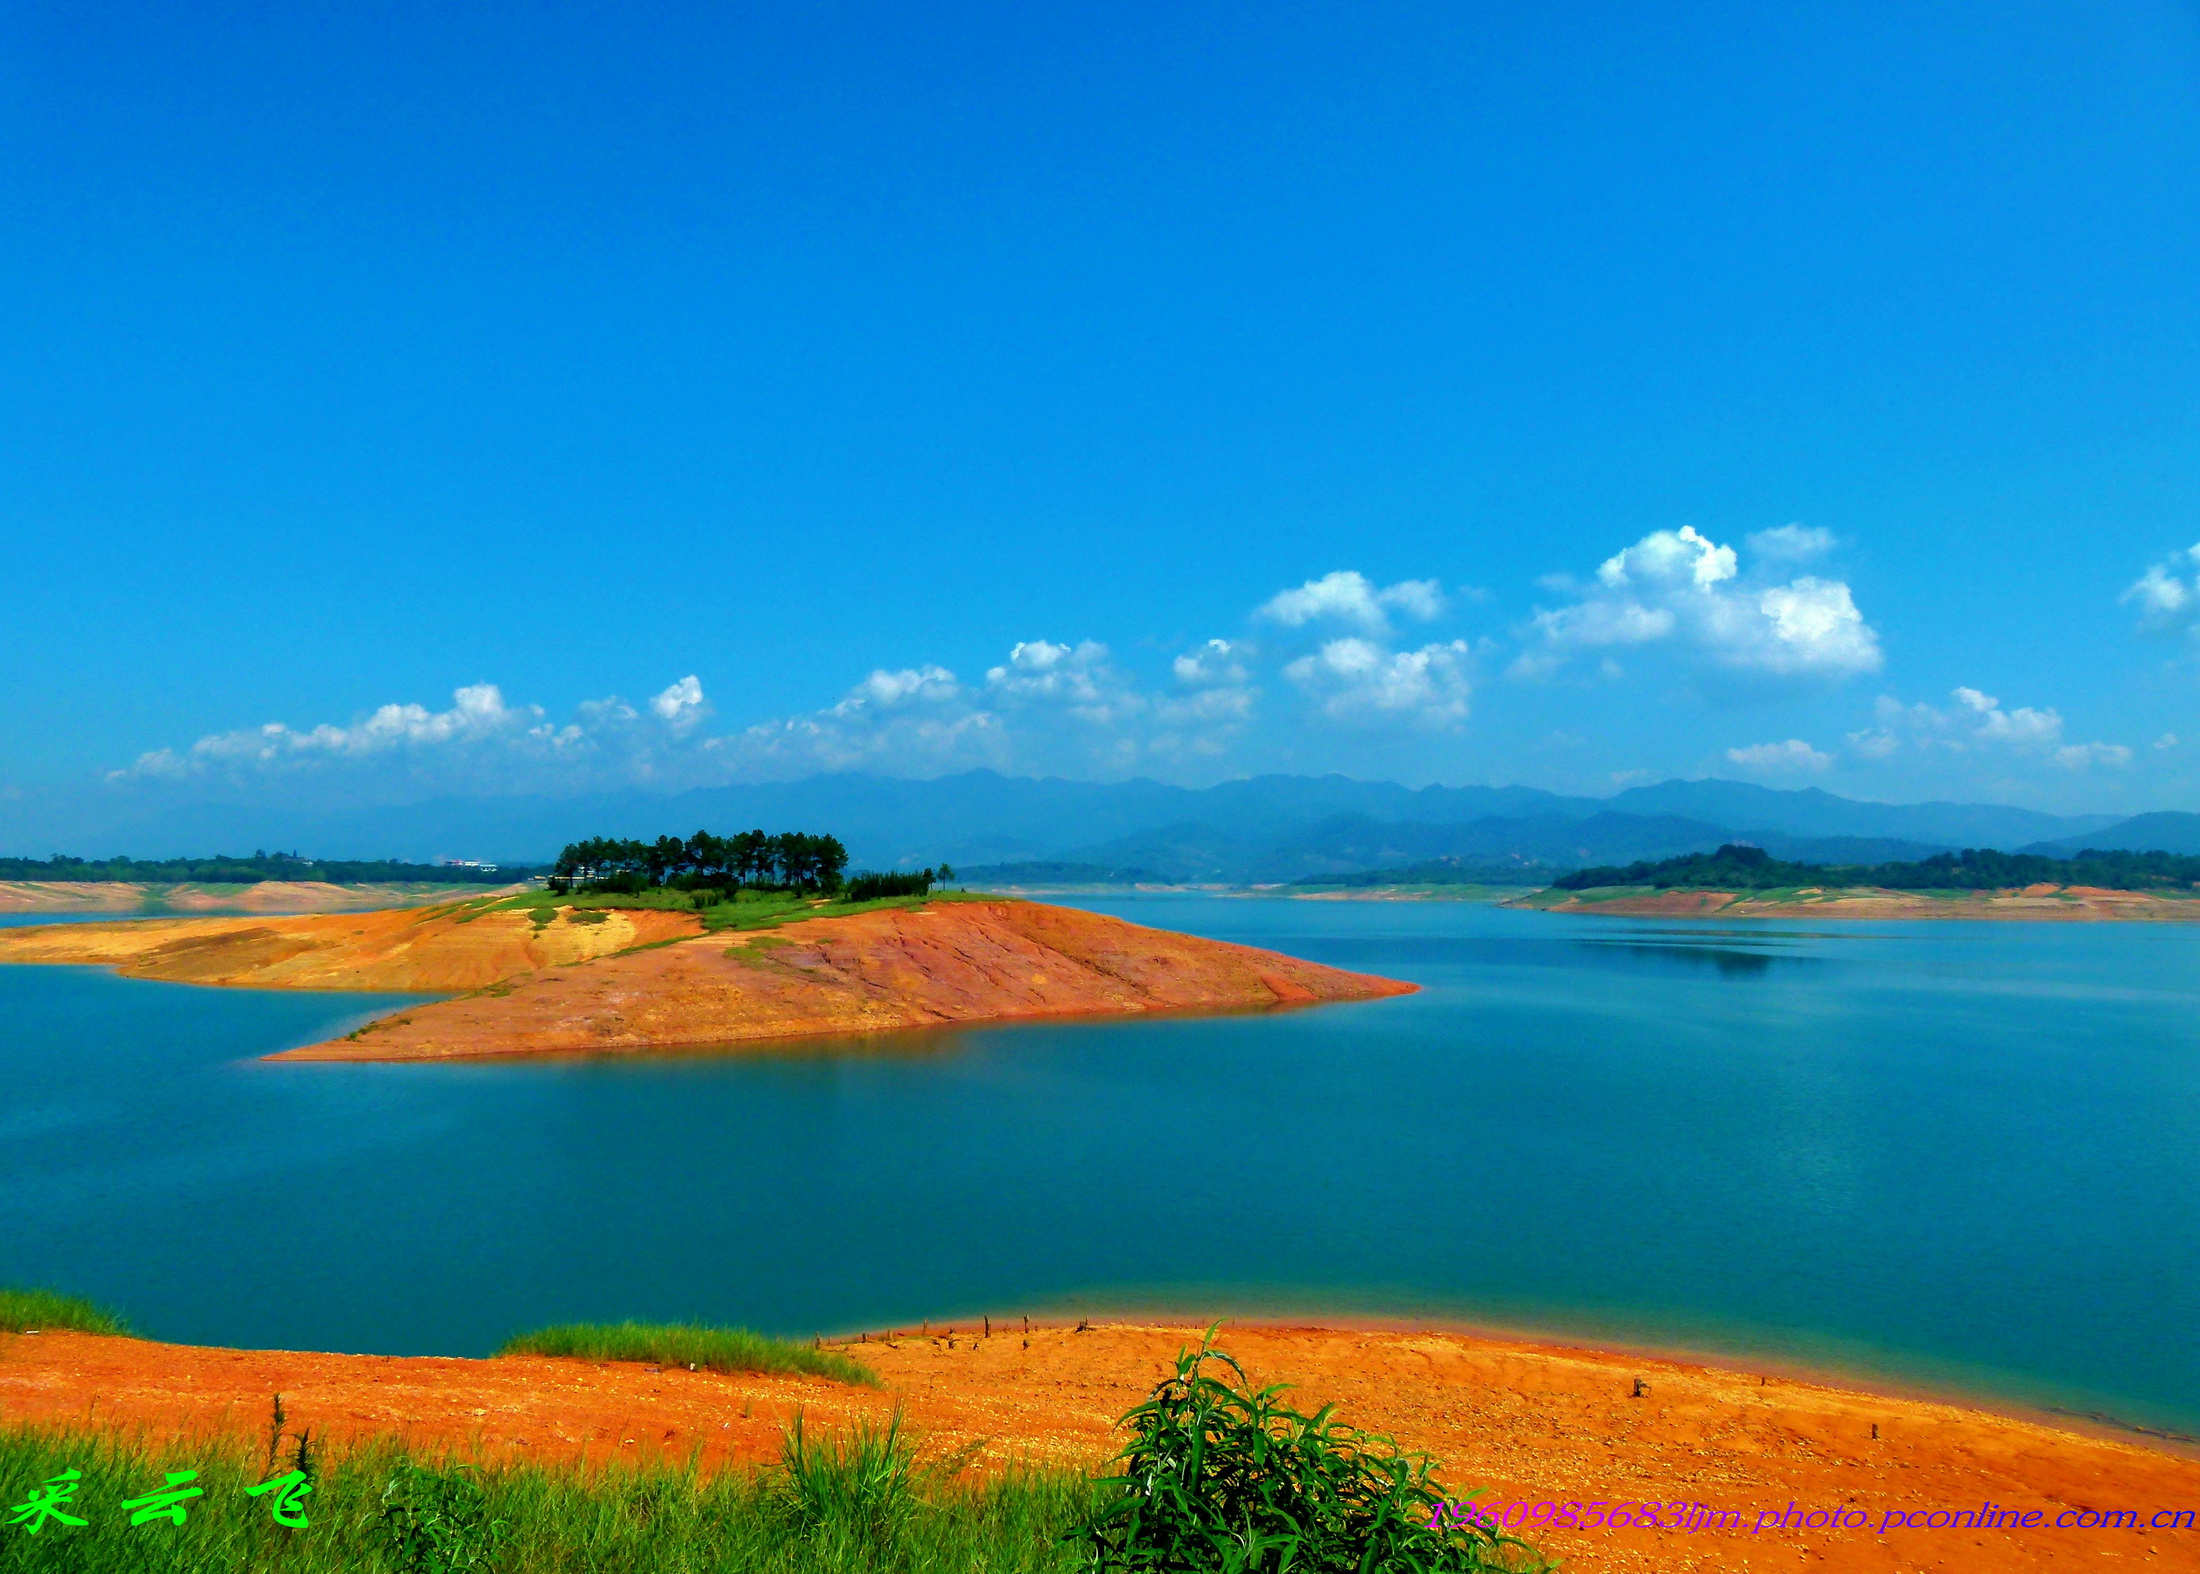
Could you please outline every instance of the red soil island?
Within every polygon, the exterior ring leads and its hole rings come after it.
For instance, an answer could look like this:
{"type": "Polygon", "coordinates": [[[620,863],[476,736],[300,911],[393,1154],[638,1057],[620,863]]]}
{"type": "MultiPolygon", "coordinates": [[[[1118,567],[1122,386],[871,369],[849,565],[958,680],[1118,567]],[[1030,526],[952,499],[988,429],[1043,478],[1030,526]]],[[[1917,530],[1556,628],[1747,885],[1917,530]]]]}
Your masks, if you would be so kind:
{"type": "Polygon", "coordinates": [[[261,987],[475,990],[465,997],[403,1010],[344,1039],[287,1052],[274,1059],[391,1060],[725,1046],[810,1035],[859,1033],[1007,1019],[1157,1012],[1220,1012],[1376,998],[1414,992],[1416,985],[1331,968],[1267,951],[1148,928],[1103,915],[1021,901],[952,900],[795,922],[770,931],[705,934],[692,912],[612,911],[578,923],[569,909],[542,925],[529,912],[456,909],[271,919],[191,920],[0,931],[0,961],[108,963],[128,976],[261,987]]]}

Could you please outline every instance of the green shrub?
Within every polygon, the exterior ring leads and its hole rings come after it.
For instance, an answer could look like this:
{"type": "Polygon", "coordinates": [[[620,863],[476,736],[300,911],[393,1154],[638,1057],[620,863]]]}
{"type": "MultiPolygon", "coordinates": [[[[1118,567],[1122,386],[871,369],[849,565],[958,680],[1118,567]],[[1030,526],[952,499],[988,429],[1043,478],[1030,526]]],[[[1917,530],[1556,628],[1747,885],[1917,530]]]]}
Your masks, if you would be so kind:
{"type": "Polygon", "coordinates": [[[488,1516],[486,1493],[467,1465],[438,1469],[408,1461],[395,1468],[382,1494],[382,1521],[393,1566],[403,1574],[465,1574],[492,1568],[497,1551],[510,1534],[510,1525],[488,1516]]]}
{"type": "Polygon", "coordinates": [[[872,1370],[842,1354],[765,1337],[743,1329],[685,1325],[655,1325],[629,1321],[616,1324],[576,1324],[552,1326],[511,1339],[497,1352],[503,1355],[528,1354],[606,1361],[640,1361],[726,1373],[747,1371],[820,1376],[854,1384],[881,1386],[872,1370]]]}
{"type": "Polygon", "coordinates": [[[0,1331],[74,1331],[106,1335],[126,1335],[131,1331],[119,1316],[87,1300],[46,1289],[0,1288],[0,1331]]]}
{"type": "Polygon", "coordinates": [[[1236,1360],[1213,1347],[1210,1339],[1196,1352],[1180,1352],[1175,1373],[1123,1419],[1133,1438],[1115,1458],[1122,1472],[1097,1483],[1107,1496],[1081,1532],[1094,1570],[1170,1574],[1463,1574],[1468,1571],[1544,1568],[1527,1545],[1471,1522],[1461,1528],[1431,1529],[1444,1496],[1427,1456],[1401,1454],[1389,1439],[1366,1434],[1333,1420],[1331,1406],[1307,1416],[1280,1403],[1281,1384],[1252,1391],[1236,1360]],[[1207,1374],[1209,1363],[1228,1370],[1235,1382],[1207,1374]]]}

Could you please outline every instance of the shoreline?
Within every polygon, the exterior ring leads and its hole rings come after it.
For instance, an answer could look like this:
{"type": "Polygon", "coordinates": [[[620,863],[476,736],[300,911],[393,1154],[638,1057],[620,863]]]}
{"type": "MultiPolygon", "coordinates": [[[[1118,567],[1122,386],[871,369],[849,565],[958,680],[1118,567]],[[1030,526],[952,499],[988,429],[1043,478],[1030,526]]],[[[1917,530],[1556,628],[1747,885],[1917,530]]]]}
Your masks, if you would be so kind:
{"type": "MultiPolygon", "coordinates": [[[[1254,1385],[1288,1382],[1296,1409],[1336,1403],[1338,1419],[1435,1455],[1448,1491],[1483,1490],[1487,1502],[1701,1503],[1730,1516],[1723,1528],[1579,1524],[1530,1532],[1540,1547],[1582,1571],[1726,1570],[1770,1556],[1821,1558],[1842,1569],[1889,1571],[1948,1565],[1989,1574],[2078,1557],[2151,1556],[2157,1568],[2200,1569],[2200,1531],[2151,1527],[2151,1511],[2200,1508],[2200,1460],[2150,1439],[2100,1435],[2071,1424],[1797,1378],[1771,1369],[1430,1327],[1368,1328],[1327,1320],[1226,1322],[1215,1341],[1241,1361],[1254,1385]],[[1975,1510],[1981,1502],[2044,1512],[2038,1529],[1984,1534],[1885,1524],[1888,1515],[1975,1510]],[[2074,1507],[2142,1511],[2134,1528],[2057,1528],[2056,1512],[2074,1507]],[[1845,1530],[1776,1519],[1789,1508],[1867,1510],[1845,1530]]],[[[621,1461],[712,1470],[770,1464],[796,1411],[823,1432],[905,1410],[928,1459],[966,1459],[981,1477],[1021,1463],[1092,1472],[1122,1441],[1115,1424],[1202,1334],[1205,1322],[956,1318],[952,1323],[874,1330],[830,1342],[878,1372],[882,1390],[812,1378],[710,1373],[544,1357],[367,1356],[186,1346],[81,1334],[0,1335],[0,1402],[17,1424],[85,1422],[151,1435],[223,1434],[255,1447],[264,1439],[269,1396],[279,1391],[291,1421],[334,1447],[392,1433],[487,1464],[621,1461]]]]}

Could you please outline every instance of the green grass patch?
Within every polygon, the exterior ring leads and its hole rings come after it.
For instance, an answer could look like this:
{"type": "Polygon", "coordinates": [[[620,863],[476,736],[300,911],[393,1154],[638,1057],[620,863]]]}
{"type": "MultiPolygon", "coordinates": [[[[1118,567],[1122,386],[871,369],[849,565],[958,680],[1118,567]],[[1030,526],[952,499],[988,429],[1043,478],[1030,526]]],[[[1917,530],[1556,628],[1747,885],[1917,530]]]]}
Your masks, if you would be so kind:
{"type": "Polygon", "coordinates": [[[615,1324],[573,1324],[552,1326],[513,1338],[498,1350],[501,1355],[528,1354],[605,1361],[646,1362],[726,1373],[745,1372],[813,1375],[865,1386],[881,1386],[871,1369],[844,1355],[763,1336],[741,1329],[679,1324],[646,1324],[629,1321],[615,1324]]]}
{"type": "Polygon", "coordinates": [[[0,1529],[0,1574],[202,1574],[209,1570],[336,1574],[799,1574],[1067,1574],[1083,1566],[1067,1536],[1090,1510],[1092,1486],[1070,1472],[1011,1472],[982,1483],[916,1463],[908,1438],[880,1427],[830,1440],[790,1438],[780,1466],[702,1474],[691,1463],[567,1466],[467,1462],[385,1440],[327,1454],[276,1425],[265,1448],[228,1439],[177,1443],[71,1428],[0,1427],[0,1501],[11,1507],[73,1469],[65,1509],[85,1525],[46,1521],[36,1536],[13,1524],[0,1529]],[[133,1528],[121,1504],[161,1487],[168,1473],[190,1470],[205,1495],[189,1500],[181,1526],[161,1520],[133,1528]],[[297,1504],[304,1528],[278,1526],[269,1508],[276,1494],[248,1497],[247,1489],[302,1466],[311,1489],[297,1504]]]}
{"type": "Polygon", "coordinates": [[[123,1335],[130,1331],[122,1318],[88,1300],[45,1289],[0,1288],[0,1331],[74,1331],[107,1335],[123,1335]]]}

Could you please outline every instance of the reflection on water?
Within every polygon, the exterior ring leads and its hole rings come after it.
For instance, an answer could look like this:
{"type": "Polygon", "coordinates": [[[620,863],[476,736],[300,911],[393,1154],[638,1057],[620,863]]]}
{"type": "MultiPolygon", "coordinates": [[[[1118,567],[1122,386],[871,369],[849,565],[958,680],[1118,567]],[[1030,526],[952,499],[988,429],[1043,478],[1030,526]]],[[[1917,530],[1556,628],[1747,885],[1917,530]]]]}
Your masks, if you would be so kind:
{"type": "Polygon", "coordinates": [[[1112,1019],[796,1041],[763,1052],[430,1065],[265,1064],[253,1056],[330,1036],[396,1000],[127,982],[93,969],[0,968],[0,1282],[52,1282],[117,1303],[156,1336],[287,1347],[482,1353],[520,1326],[565,1318],[702,1317],[796,1334],[974,1312],[1134,1306],[1447,1316],[1864,1365],[2196,1430],[2200,1394],[2200,930],[2158,925],[1725,925],[1534,914],[1462,904],[1169,900],[1088,903],[1151,922],[1416,981],[1422,993],[1368,1004],[1216,1018],[1112,1019]]]}
{"type": "MultiPolygon", "coordinates": [[[[1769,951],[1633,940],[1582,940],[1574,943],[1586,949],[1631,960],[1692,967],[1711,966],[1725,976],[1757,976],[1771,969],[1777,953],[1769,951]]],[[[1777,958],[1785,963],[1807,963],[1814,958],[1785,956],[1777,958]]]]}

